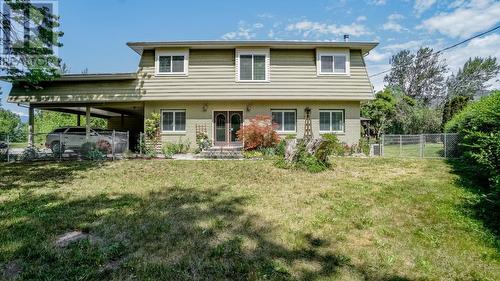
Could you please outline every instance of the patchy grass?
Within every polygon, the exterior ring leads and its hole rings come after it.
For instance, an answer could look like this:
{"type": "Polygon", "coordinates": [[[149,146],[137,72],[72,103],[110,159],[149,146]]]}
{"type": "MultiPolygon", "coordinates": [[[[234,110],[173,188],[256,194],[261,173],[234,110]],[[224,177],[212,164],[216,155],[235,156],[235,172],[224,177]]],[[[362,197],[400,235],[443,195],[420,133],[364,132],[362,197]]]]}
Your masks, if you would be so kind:
{"type": "Polygon", "coordinates": [[[0,271],[0,279],[17,278],[24,280],[329,280],[428,280],[444,279],[467,280],[500,280],[500,262],[498,240],[472,214],[470,207],[479,196],[459,186],[451,168],[441,160],[361,159],[335,158],[335,169],[316,174],[275,168],[270,161],[121,161],[96,164],[84,162],[45,163],[0,165],[0,271]],[[63,248],[56,246],[57,237],[72,231],[81,231],[94,239],[82,239],[63,248]]]}

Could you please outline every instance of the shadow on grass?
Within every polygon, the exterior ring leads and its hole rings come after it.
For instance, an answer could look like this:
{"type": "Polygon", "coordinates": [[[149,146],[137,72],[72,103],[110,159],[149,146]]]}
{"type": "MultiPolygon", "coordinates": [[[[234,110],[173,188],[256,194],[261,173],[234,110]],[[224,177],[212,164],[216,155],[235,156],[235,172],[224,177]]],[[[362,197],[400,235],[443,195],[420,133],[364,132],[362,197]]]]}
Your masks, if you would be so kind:
{"type": "MultiPolygon", "coordinates": [[[[473,216],[477,219],[481,220],[485,226],[494,234],[497,241],[500,239],[500,209],[498,203],[500,202],[500,198],[494,198],[500,194],[500,192],[493,196],[491,188],[488,188],[488,181],[480,175],[481,171],[474,167],[472,167],[459,159],[450,159],[446,161],[452,167],[453,173],[459,176],[459,178],[457,182],[460,186],[473,193],[479,195],[479,200],[473,202],[469,202],[467,208],[472,211],[473,216]]],[[[497,243],[496,248],[500,250],[500,243],[497,243]]]]}
{"type": "Polygon", "coordinates": [[[334,276],[343,270],[367,280],[408,280],[403,277],[384,274],[380,269],[354,266],[349,257],[334,251],[334,243],[312,233],[299,234],[293,247],[277,238],[280,230],[258,215],[246,212],[245,207],[254,197],[238,196],[227,187],[213,187],[166,186],[159,192],[151,192],[145,195],[126,194],[120,195],[98,194],[91,197],[72,199],[55,194],[41,195],[29,191],[0,205],[0,264],[17,261],[21,269],[19,277],[24,280],[131,280],[313,280],[334,276]],[[55,247],[55,237],[66,232],[81,229],[95,239],[82,240],[62,249],[55,247]]]}
{"type": "Polygon", "coordinates": [[[50,187],[51,183],[55,187],[59,184],[69,182],[73,180],[77,172],[92,169],[101,165],[99,162],[91,161],[70,161],[66,162],[43,162],[21,163],[0,164],[0,190],[19,189],[25,189],[50,187]]]}

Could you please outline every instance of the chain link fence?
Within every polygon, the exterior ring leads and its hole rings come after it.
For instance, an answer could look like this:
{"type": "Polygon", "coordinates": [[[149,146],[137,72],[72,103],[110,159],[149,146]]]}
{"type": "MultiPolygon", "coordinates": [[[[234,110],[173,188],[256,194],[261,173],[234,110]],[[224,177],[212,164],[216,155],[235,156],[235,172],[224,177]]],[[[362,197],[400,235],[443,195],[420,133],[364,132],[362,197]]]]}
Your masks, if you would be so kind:
{"type": "Polygon", "coordinates": [[[380,140],[380,143],[372,148],[374,155],[377,155],[385,157],[420,158],[453,158],[458,156],[458,135],[455,133],[441,133],[439,134],[400,135],[383,135],[380,140]]]}
{"type": "Polygon", "coordinates": [[[119,158],[124,158],[129,152],[130,139],[129,132],[125,132],[112,130],[93,130],[88,134],[79,128],[75,128],[75,130],[69,129],[62,132],[56,130],[50,133],[36,133],[29,136],[32,140],[33,145],[29,145],[30,141],[19,143],[11,142],[8,135],[0,138],[0,161],[4,162],[19,161],[60,160],[72,159],[73,160],[85,159],[94,160],[113,160],[119,158]]]}

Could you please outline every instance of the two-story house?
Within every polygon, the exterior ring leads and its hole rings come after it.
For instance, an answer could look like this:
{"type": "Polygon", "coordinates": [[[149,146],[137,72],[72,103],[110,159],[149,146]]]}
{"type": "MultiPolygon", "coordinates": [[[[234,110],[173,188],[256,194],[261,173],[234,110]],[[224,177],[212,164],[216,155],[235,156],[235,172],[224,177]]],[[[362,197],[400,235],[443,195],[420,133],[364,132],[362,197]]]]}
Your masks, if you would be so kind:
{"type": "Polygon", "coordinates": [[[132,73],[64,75],[56,80],[42,84],[41,90],[26,90],[21,83],[13,86],[8,101],[30,105],[30,126],[33,130],[33,109],[37,108],[107,118],[110,129],[128,130],[136,134],[144,129],[144,120],[154,112],[161,113],[161,130],[162,140],[176,142],[181,138],[186,138],[195,144],[197,127],[206,127],[215,145],[236,143],[236,132],[244,122],[257,115],[271,115],[280,135],[294,134],[301,139],[307,126],[314,137],[318,137],[323,133],[336,133],[340,140],[348,144],[357,143],[360,137],[360,101],[373,99],[373,89],[367,73],[364,58],[378,43],[371,42],[258,41],[175,41],[171,42],[131,42],[126,44],[140,56],[139,69],[132,73]]]}

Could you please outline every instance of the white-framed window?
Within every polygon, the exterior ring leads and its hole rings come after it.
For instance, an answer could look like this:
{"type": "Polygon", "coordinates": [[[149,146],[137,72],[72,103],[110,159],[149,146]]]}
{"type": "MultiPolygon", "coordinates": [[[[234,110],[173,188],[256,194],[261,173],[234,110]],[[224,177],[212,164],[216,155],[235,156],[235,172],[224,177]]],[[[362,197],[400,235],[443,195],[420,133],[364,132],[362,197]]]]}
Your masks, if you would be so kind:
{"type": "Polygon", "coordinates": [[[292,132],[296,132],[296,110],[285,110],[277,109],[275,110],[271,110],[273,124],[276,124],[276,131],[280,133],[292,132]]]}
{"type": "Polygon", "coordinates": [[[156,51],[155,58],[155,75],[188,75],[188,68],[189,54],[188,49],[184,51],[156,51]]]}
{"type": "Polygon", "coordinates": [[[349,50],[343,51],[334,51],[336,52],[329,51],[325,51],[317,50],[317,75],[350,75],[350,59],[349,50]]]}
{"type": "Polygon", "coordinates": [[[257,50],[244,50],[236,49],[236,81],[241,82],[268,82],[269,80],[270,59],[269,54],[270,54],[269,49],[257,50]]]}
{"type": "Polygon", "coordinates": [[[178,109],[161,109],[161,132],[186,132],[186,111],[178,109]]]}
{"type": "Polygon", "coordinates": [[[344,114],[344,110],[319,110],[319,124],[321,133],[343,133],[345,126],[344,114]]]}

